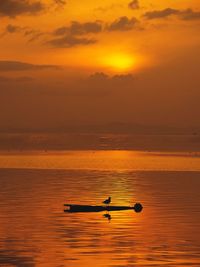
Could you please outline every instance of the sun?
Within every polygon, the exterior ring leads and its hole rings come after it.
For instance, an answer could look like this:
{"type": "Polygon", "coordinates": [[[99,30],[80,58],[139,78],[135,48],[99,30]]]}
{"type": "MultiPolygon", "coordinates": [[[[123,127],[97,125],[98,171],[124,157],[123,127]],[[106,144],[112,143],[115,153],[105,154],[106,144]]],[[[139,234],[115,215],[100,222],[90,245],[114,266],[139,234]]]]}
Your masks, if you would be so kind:
{"type": "Polygon", "coordinates": [[[103,57],[102,63],[105,67],[110,69],[114,71],[122,72],[130,70],[134,67],[136,63],[136,59],[131,56],[127,54],[111,54],[104,58],[103,57]]]}

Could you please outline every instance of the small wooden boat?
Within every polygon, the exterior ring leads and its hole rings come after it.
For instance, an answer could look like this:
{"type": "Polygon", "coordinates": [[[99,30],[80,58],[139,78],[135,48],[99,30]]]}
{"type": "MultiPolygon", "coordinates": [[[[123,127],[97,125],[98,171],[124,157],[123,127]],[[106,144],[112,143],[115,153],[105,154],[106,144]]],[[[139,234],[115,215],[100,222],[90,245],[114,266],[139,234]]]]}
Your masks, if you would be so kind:
{"type": "Polygon", "coordinates": [[[65,207],[68,207],[63,211],[72,213],[79,212],[93,212],[110,211],[116,211],[129,210],[133,210],[138,213],[142,211],[143,207],[142,204],[138,203],[136,203],[133,207],[127,206],[103,206],[85,205],[68,204],[64,204],[65,207]]]}

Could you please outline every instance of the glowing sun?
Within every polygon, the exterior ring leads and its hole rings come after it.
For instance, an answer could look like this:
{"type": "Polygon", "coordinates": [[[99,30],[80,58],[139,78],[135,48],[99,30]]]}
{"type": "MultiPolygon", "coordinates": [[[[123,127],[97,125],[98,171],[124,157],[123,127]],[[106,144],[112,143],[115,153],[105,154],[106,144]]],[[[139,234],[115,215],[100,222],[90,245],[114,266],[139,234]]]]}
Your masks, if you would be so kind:
{"type": "Polygon", "coordinates": [[[110,54],[112,55],[108,55],[105,59],[104,57],[102,64],[103,62],[104,66],[109,68],[115,71],[119,71],[119,72],[123,71],[127,71],[131,69],[135,66],[136,62],[136,59],[129,55],[125,54],[110,54]]]}

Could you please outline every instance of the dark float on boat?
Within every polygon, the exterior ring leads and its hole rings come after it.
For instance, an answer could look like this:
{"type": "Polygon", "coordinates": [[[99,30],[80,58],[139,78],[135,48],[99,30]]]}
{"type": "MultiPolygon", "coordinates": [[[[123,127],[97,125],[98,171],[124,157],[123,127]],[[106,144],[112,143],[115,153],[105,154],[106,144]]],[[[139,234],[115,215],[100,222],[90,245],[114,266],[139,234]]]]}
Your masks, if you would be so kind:
{"type": "Polygon", "coordinates": [[[133,210],[137,213],[139,213],[142,211],[143,207],[141,203],[136,203],[133,207],[129,206],[102,206],[88,205],[84,205],[68,204],[64,204],[65,207],[68,207],[63,211],[66,212],[72,213],[79,212],[94,212],[109,211],[107,212],[114,211],[132,210],[133,210]]]}

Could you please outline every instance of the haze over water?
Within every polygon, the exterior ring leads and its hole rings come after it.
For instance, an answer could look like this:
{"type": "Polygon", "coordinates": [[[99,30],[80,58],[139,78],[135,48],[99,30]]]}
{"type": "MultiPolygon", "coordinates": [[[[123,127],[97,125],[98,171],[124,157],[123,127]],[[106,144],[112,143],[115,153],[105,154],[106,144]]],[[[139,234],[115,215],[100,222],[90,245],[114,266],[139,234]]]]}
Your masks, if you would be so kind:
{"type": "Polygon", "coordinates": [[[200,197],[199,193],[200,181],[200,159],[198,153],[153,153],[129,151],[67,151],[69,152],[23,153],[5,153],[0,156],[0,266],[31,266],[38,267],[49,266],[55,267],[110,266],[200,266],[200,197]],[[105,212],[68,214],[63,212],[63,203],[90,204],[100,204],[107,196],[112,196],[112,205],[133,205],[137,202],[141,202],[144,207],[142,213],[137,214],[133,211],[111,212],[111,222],[104,216],[105,212]]]}

